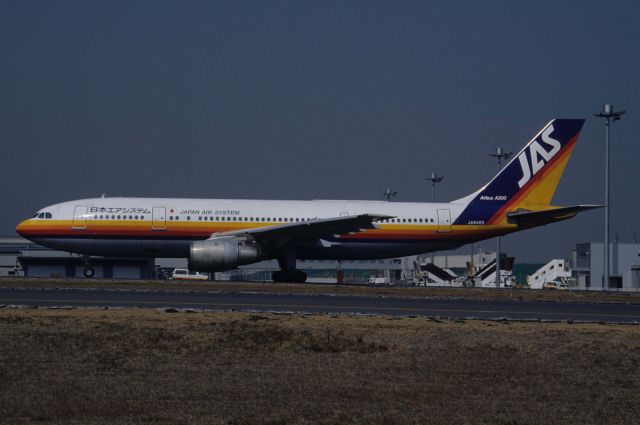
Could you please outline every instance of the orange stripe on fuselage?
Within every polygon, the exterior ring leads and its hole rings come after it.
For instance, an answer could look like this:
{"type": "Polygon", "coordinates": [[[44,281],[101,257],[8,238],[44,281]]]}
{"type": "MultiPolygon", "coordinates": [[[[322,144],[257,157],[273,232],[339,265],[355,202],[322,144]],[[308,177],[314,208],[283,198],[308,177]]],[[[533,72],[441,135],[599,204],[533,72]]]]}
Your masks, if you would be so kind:
{"type": "MultiPolygon", "coordinates": [[[[118,236],[170,238],[208,238],[214,233],[238,230],[245,230],[282,224],[278,223],[248,222],[236,223],[175,222],[171,221],[165,222],[166,229],[152,229],[152,223],[148,221],[142,221],[116,220],[112,221],[100,220],[86,220],[86,229],[72,229],[72,220],[28,220],[20,224],[17,230],[22,235],[27,237],[50,236],[48,237],[82,236],[90,238],[94,236],[118,236]]],[[[341,239],[355,240],[382,239],[391,241],[414,240],[447,240],[467,237],[472,239],[495,236],[500,230],[499,226],[475,225],[453,225],[450,232],[440,232],[437,225],[381,224],[379,229],[371,229],[351,235],[341,235],[341,239]]]]}

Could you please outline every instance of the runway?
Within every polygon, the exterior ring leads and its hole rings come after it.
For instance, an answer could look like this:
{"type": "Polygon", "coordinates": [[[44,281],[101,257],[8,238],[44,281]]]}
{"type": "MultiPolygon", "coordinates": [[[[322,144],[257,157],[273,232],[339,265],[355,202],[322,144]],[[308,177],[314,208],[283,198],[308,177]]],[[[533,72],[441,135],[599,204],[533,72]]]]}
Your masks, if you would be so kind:
{"type": "Polygon", "coordinates": [[[227,292],[101,289],[41,288],[0,288],[0,305],[18,305],[32,307],[98,307],[121,308],[146,308],[150,309],[165,308],[207,310],[232,310],[237,311],[354,314],[370,314],[379,315],[493,319],[582,321],[616,323],[640,323],[640,304],[610,303],[578,303],[478,300],[455,298],[416,298],[340,295],[315,295],[227,292]]]}

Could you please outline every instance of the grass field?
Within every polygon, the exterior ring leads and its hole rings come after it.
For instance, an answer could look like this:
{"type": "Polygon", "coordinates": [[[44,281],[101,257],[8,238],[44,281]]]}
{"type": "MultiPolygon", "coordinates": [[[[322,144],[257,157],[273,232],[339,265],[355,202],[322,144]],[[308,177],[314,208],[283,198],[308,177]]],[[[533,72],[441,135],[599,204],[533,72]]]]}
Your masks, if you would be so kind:
{"type": "Polygon", "coordinates": [[[69,423],[86,424],[129,423],[296,424],[630,424],[640,422],[640,326],[551,323],[512,323],[405,318],[214,313],[173,313],[151,310],[52,310],[0,308],[0,421],[4,423],[69,423]]]}

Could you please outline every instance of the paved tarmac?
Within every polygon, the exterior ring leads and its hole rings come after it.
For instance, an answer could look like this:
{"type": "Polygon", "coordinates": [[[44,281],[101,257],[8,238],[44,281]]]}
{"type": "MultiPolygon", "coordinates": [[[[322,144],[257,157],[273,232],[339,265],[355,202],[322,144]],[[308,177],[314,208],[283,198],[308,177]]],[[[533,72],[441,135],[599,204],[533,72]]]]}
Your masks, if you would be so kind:
{"type": "Polygon", "coordinates": [[[266,312],[282,312],[348,314],[370,314],[381,315],[492,319],[581,321],[617,323],[640,323],[640,304],[612,303],[578,303],[475,300],[455,298],[414,298],[369,296],[319,295],[195,291],[46,288],[0,288],[0,305],[20,305],[32,307],[61,307],[166,308],[208,310],[224,310],[266,312]]]}

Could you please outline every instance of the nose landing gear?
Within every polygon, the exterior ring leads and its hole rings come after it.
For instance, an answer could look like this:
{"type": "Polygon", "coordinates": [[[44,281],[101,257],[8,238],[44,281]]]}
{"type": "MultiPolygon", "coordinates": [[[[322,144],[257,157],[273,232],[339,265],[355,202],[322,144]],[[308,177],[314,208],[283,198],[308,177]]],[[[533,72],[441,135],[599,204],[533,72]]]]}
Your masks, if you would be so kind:
{"type": "Polygon", "coordinates": [[[95,272],[95,270],[90,266],[85,266],[83,273],[86,278],[91,278],[94,276],[95,272]]]}
{"type": "Polygon", "coordinates": [[[85,263],[85,267],[84,268],[83,273],[86,278],[91,278],[95,275],[95,271],[93,268],[90,263],[90,257],[86,256],[84,258],[85,263]]]}

